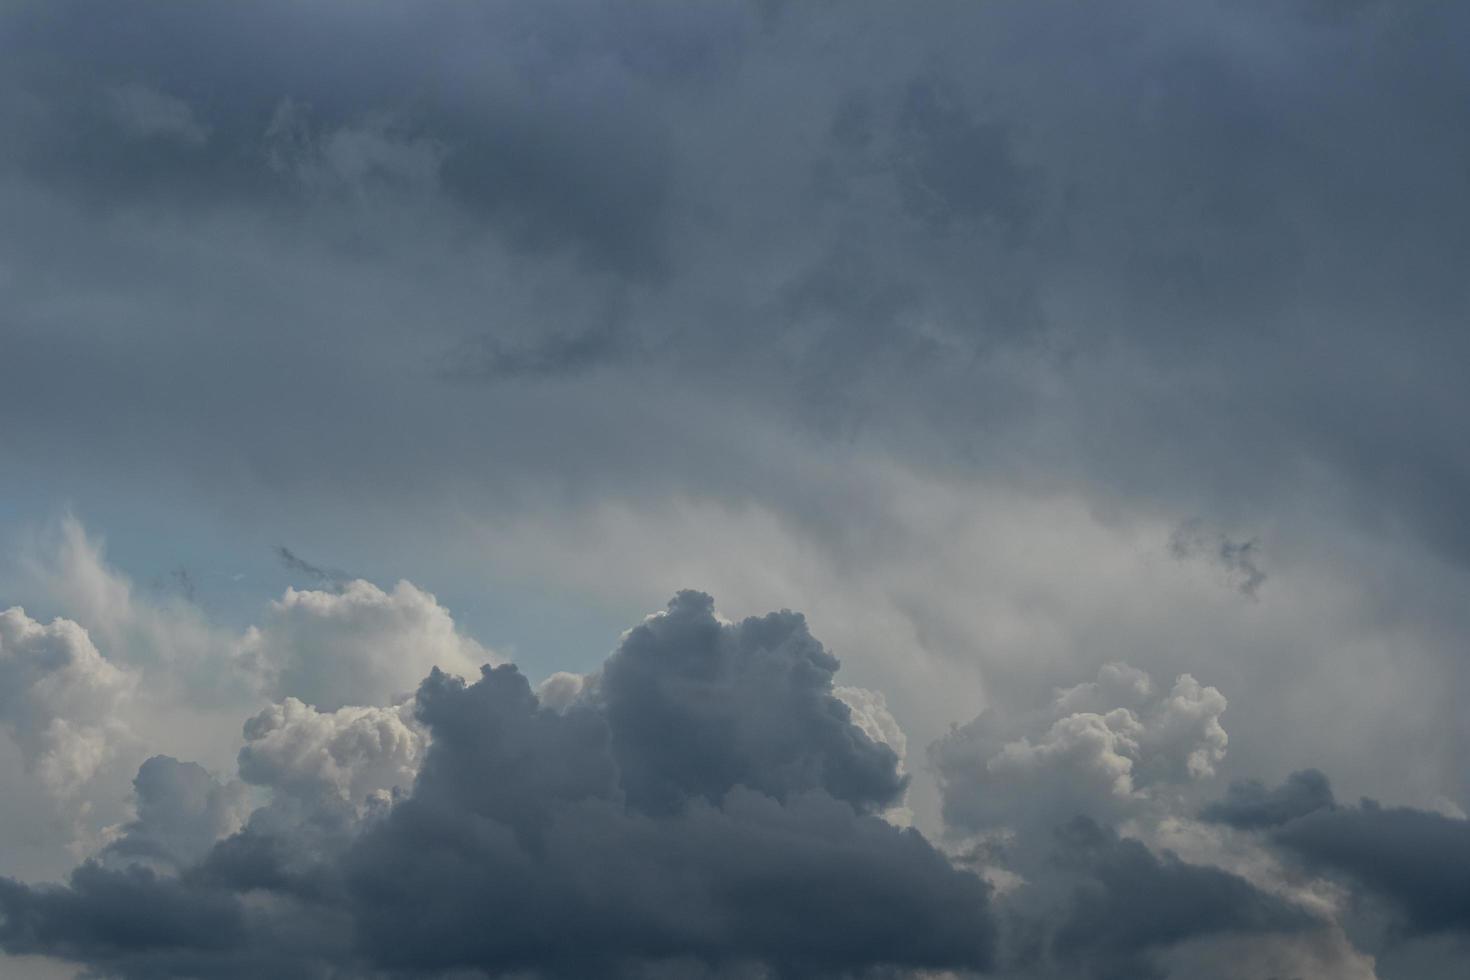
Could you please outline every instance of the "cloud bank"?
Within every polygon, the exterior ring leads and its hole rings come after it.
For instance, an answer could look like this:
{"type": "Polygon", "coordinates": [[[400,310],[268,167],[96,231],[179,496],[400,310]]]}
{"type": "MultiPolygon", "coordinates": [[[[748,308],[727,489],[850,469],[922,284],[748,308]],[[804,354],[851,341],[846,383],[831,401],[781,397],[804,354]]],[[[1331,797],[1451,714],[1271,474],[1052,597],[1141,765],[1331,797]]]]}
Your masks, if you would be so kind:
{"type": "Polygon", "coordinates": [[[884,969],[978,969],[990,964],[995,939],[987,883],[953,864],[920,834],[881,819],[906,789],[894,750],[866,735],[832,685],[838,665],[791,612],[729,624],[716,619],[710,597],[686,591],[628,634],[588,687],[563,705],[544,705],[514,666],[484,667],[473,684],[434,668],[405,708],[344,707],[325,714],[292,698],[247,721],[239,778],[272,791],[272,799],[235,830],[239,790],[213,780],[199,766],[159,756],[144,763],[135,782],[139,814],[97,860],[82,864],[62,886],[30,886],[8,879],[0,890],[0,943],[9,953],[54,955],[115,976],[329,976],[337,972],[570,976],[756,973],[781,976],[848,976],[884,969]]]}
{"type": "MultiPolygon", "coordinates": [[[[733,622],[718,617],[710,596],[686,590],[625,634],[596,672],[554,675],[537,688],[514,665],[484,665],[468,680],[434,666],[407,697],[325,710],[290,695],[245,718],[232,777],[163,754],[144,759],[133,780],[133,816],[104,830],[62,884],[0,879],[0,950],[72,963],[103,977],[562,976],[860,977],[995,976],[1012,978],[1257,977],[1264,971],[1316,978],[1393,976],[1435,965],[1470,936],[1461,880],[1468,841],[1465,817],[1373,803],[1341,806],[1320,770],[1296,772],[1275,788],[1251,779],[1210,794],[1228,749],[1226,697],[1186,674],[1166,686],[1129,664],[1107,663],[1093,680],[1058,689],[1040,707],[992,707],[931,745],[926,756],[938,773],[944,822],[936,839],[910,826],[904,734],[877,692],[836,685],[838,662],[790,610],[733,622]]],[[[82,626],[60,620],[48,628],[7,611],[6,655],[110,677],[82,626]]],[[[377,608],[390,595],[357,582],[315,600],[330,610],[353,595],[375,598],[367,621],[394,641],[400,622],[377,608]]],[[[344,673],[379,663],[381,645],[322,644],[344,673]]],[[[309,645],[266,646],[289,665],[309,645]]],[[[344,640],[371,634],[355,621],[339,625],[344,640]]],[[[234,667],[258,677],[256,660],[233,659],[234,667]]],[[[403,583],[395,595],[424,596],[403,583]]]]}

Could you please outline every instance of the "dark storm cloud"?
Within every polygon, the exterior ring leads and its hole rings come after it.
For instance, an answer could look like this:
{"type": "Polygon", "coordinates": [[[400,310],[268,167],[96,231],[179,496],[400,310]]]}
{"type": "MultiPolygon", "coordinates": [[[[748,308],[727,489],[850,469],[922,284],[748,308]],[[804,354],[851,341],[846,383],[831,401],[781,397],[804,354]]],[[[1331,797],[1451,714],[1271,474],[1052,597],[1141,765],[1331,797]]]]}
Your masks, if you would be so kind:
{"type": "Polygon", "coordinates": [[[1233,783],[1224,798],[1208,804],[1201,812],[1202,819],[1243,829],[1257,829],[1277,827],[1318,810],[1334,808],[1335,802],[1329,781],[1321,770],[1309,769],[1292,773],[1279,787],[1269,788],[1257,779],[1233,783]]]}
{"type": "Polygon", "coordinates": [[[1157,855],[1138,841],[1125,838],[1080,817],[1059,832],[1058,862],[1078,870],[1082,876],[1051,939],[1052,954],[1064,962],[1083,964],[1082,975],[1101,979],[1162,977],[1166,974],[1151,965],[1150,956],[1171,946],[1212,935],[1293,932],[1320,925],[1294,904],[1261,891],[1244,879],[1217,868],[1189,864],[1168,851],[1157,855]]]}
{"type": "MultiPolygon", "coordinates": [[[[546,976],[653,976],[657,970],[757,969],[779,976],[851,976],[886,968],[981,968],[989,963],[993,941],[988,885],[953,866],[916,831],[897,828],[875,815],[904,789],[894,753],[864,736],[831,689],[837,662],[810,636],[801,617],[787,611],[728,625],[716,620],[709,597],[685,591],[661,614],[629,632],[586,695],[559,710],[543,706],[515,667],[486,668],[473,685],[435,671],[418,690],[417,713],[433,739],[413,791],[352,836],[335,811],[289,813],[272,804],[174,878],[137,866],[82,865],[65,886],[34,887],[0,880],[0,942],[9,953],[55,955],[124,978],[272,975],[312,977],[377,970],[404,976],[525,973],[546,976]]],[[[129,838],[190,839],[218,786],[196,767],[153,758],[136,781],[141,810],[129,838]]]]}
{"type": "Polygon", "coordinates": [[[817,789],[866,813],[896,802],[905,787],[893,750],[870,740],[851,724],[850,708],[832,694],[832,680],[839,663],[810,634],[801,615],[786,611],[725,626],[715,620],[710,596],[684,591],[670,603],[667,613],[633,629],[604,667],[599,688],[613,733],[612,747],[630,803],[649,813],[677,809],[692,795],[714,802],[739,784],[782,801],[817,789]],[[683,740],[669,740],[665,733],[676,730],[687,734],[683,740]]]}
{"type": "Polygon", "coordinates": [[[1385,899],[1402,914],[1404,927],[1411,933],[1470,932],[1470,820],[1404,807],[1385,807],[1369,799],[1354,807],[1322,808],[1285,824],[1275,831],[1271,839],[1316,870],[1343,875],[1370,893],[1385,899]]]}
{"type": "Polygon", "coordinates": [[[1384,938],[1385,948],[1395,952],[1406,938],[1470,933],[1470,820],[1408,807],[1387,807],[1367,798],[1355,806],[1337,805],[1327,777],[1317,769],[1293,773],[1278,787],[1268,788],[1256,780],[1232,785],[1226,797],[1203,808],[1201,818],[1248,831],[1257,831],[1306,871],[1333,877],[1348,885],[1357,899],[1376,899],[1387,907],[1394,927],[1384,938]]]}
{"type": "Polygon", "coordinates": [[[15,955],[42,954],[65,958],[131,977],[167,976],[178,965],[208,961],[212,972],[217,958],[239,954],[247,937],[238,895],[203,892],[182,880],[161,877],[142,867],[112,872],[92,863],[75,870],[66,887],[30,887],[8,879],[0,879],[0,938],[6,951],[15,955]],[[140,962],[136,971],[128,964],[140,962]]]}

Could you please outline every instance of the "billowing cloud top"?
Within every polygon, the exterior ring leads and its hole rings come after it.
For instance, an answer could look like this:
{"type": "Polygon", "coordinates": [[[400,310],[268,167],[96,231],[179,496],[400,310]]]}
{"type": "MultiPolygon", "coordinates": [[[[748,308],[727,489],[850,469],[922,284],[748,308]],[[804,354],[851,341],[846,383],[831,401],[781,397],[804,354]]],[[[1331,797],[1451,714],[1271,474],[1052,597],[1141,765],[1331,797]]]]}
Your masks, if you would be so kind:
{"type": "Polygon", "coordinates": [[[893,826],[879,816],[906,788],[893,749],[866,736],[832,686],[838,662],[808,633],[803,617],[787,611],[728,625],[715,618],[711,597],[683,591],[660,613],[627,633],[594,682],[566,705],[544,705],[515,666],[484,667],[474,684],[434,668],[415,693],[411,710],[344,707],[325,715],[292,698],[247,721],[239,775],[274,793],[240,828],[238,785],[217,785],[199,766],[160,756],[145,761],[135,782],[139,814],[97,860],[77,868],[64,888],[0,882],[0,946],[12,953],[57,955],[121,977],[312,976],[400,971],[407,974],[639,975],[754,969],[786,976],[848,975],[880,967],[978,969],[992,962],[993,937],[988,884],[952,864],[916,831],[893,826]]]}
{"type": "MultiPolygon", "coordinates": [[[[59,885],[0,878],[0,951],[80,965],[96,975],[121,978],[402,976],[863,976],[996,975],[1010,977],[1256,976],[1262,970],[1317,977],[1377,977],[1365,946],[1420,966],[1426,944],[1462,945],[1470,936],[1461,885],[1466,819],[1406,807],[1340,806],[1321,771],[1300,771],[1275,788],[1245,780],[1214,799],[1200,793],[1226,759],[1225,696],[1186,674],[1161,687],[1146,670],[1109,662],[1093,680],[1058,689],[1041,708],[993,707],[928,747],[942,799],[941,847],[912,827],[903,757],[907,739],[878,692],[835,685],[838,663],[790,610],[732,622],[717,616],[711,596],[687,590],[628,632],[595,673],[554,675],[536,689],[515,665],[483,666],[472,682],[434,666],[408,697],[324,710],[289,695],[246,717],[232,779],[168,755],[146,757],[136,771],[131,817],[76,839],[86,859],[59,885]]],[[[41,624],[13,608],[0,620],[14,684],[5,703],[14,741],[37,767],[55,752],[82,753],[106,774],[116,761],[26,733],[85,731],[95,715],[142,740],[127,724],[131,702],[54,697],[74,686],[132,699],[151,671],[110,666],[77,622],[41,624]]],[[[326,611],[313,644],[263,642],[272,630],[253,627],[218,655],[272,698],[290,666],[315,649],[371,673],[395,644],[459,655],[446,612],[401,620],[387,594],[356,581],[312,601],[326,611]]],[[[74,799],[103,774],[59,785],[41,768],[35,778],[60,800],[74,799]]],[[[291,594],[266,608],[267,624],[291,607],[291,594]]],[[[395,592],[420,609],[422,592],[403,583],[395,592]]]]}

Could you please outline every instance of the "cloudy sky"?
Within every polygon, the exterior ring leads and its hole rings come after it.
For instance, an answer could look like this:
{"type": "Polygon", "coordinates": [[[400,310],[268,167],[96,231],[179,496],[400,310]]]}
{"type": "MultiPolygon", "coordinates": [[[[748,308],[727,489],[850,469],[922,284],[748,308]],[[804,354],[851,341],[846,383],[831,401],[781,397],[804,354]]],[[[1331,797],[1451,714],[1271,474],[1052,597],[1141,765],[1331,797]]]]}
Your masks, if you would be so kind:
{"type": "Polygon", "coordinates": [[[1470,436],[1470,6],[1445,0],[853,0],[162,3],[0,2],[0,973],[9,978],[404,980],[1007,978],[1011,980],[1447,980],[1470,960],[1470,436]]]}

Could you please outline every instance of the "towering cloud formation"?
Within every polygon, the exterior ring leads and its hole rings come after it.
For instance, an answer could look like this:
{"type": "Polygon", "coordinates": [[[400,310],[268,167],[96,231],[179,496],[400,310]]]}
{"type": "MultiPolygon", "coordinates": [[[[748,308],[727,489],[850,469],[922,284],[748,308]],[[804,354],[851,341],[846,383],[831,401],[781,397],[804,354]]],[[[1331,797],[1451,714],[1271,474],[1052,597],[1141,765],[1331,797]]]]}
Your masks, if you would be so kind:
{"type": "Polygon", "coordinates": [[[124,978],[283,976],[315,977],[381,971],[406,975],[676,976],[710,975],[846,976],[884,968],[979,969],[990,963],[993,943],[987,884],[953,865],[921,836],[880,818],[906,787],[894,750],[866,735],[832,685],[838,662],[810,635],[801,616],[786,611],[729,625],[716,618],[710,597],[687,591],[626,635],[599,675],[555,707],[543,703],[514,666],[487,667],[473,684],[435,669],[417,690],[411,709],[342,708],[325,715],[291,699],[248,721],[240,761],[243,778],[272,788],[275,798],[232,836],[228,815],[237,792],[192,766],[161,758],[148,760],[136,781],[140,816],[99,861],[78,867],[65,887],[0,882],[0,946],[10,952],[60,956],[124,978]],[[379,792],[407,779],[418,763],[419,725],[430,739],[415,780],[395,801],[379,792]],[[363,821],[342,809],[370,794],[379,801],[363,821]]]}

